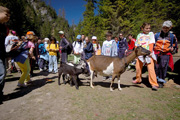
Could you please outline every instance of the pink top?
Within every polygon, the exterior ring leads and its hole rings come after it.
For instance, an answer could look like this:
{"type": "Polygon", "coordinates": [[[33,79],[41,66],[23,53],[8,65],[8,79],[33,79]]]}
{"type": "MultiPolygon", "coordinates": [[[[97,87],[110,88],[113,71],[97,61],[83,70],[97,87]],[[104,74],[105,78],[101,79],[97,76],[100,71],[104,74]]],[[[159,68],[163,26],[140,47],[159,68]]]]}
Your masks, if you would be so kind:
{"type": "Polygon", "coordinates": [[[29,41],[28,40],[27,48],[35,48],[35,46],[33,42],[29,41]]]}

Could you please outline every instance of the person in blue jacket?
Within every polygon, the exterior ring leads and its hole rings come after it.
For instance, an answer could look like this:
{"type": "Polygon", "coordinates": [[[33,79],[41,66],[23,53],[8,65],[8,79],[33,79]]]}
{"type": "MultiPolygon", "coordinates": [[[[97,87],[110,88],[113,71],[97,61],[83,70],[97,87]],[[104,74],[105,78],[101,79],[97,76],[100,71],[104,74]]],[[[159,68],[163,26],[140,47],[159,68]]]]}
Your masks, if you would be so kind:
{"type": "Polygon", "coordinates": [[[94,52],[93,47],[93,45],[90,41],[88,37],[85,38],[86,43],[83,49],[83,50],[85,54],[85,60],[87,60],[91,57],[92,57],[94,52]]]}

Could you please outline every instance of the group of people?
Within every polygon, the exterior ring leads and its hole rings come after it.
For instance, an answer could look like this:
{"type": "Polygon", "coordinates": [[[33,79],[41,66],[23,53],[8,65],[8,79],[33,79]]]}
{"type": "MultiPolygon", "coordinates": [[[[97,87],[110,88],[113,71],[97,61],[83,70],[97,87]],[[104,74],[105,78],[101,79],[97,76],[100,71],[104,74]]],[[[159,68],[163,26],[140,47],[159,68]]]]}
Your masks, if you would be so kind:
{"type": "MultiPolygon", "coordinates": [[[[88,37],[84,37],[84,35],[79,35],[75,38],[78,40],[73,42],[74,63],[78,63],[79,59],[83,59],[87,60],[94,55],[103,55],[107,56],[123,58],[124,57],[131,53],[137,46],[141,46],[151,52],[150,56],[138,56],[136,59],[136,66],[135,64],[136,72],[136,79],[131,83],[136,84],[138,84],[142,82],[142,77],[141,79],[143,65],[146,65],[148,69],[149,77],[149,82],[151,85],[153,90],[157,90],[159,87],[163,87],[163,84],[167,82],[164,80],[167,72],[168,64],[172,70],[174,69],[173,62],[172,52],[177,48],[177,39],[175,35],[170,32],[170,31],[172,27],[172,22],[168,20],[163,23],[161,31],[155,34],[151,31],[151,27],[149,23],[143,23],[143,24],[140,28],[142,32],[138,34],[136,39],[135,40],[131,34],[128,35],[128,42],[121,32],[118,37],[114,37],[116,38],[112,39],[112,33],[107,31],[106,35],[106,39],[103,43],[101,47],[97,40],[97,36],[92,36],[92,42],[90,41],[88,37]]],[[[66,49],[65,45],[70,44],[67,40],[65,40],[67,44],[61,44],[60,42],[60,47],[62,46],[63,49],[66,49]]],[[[60,33],[62,36],[64,33],[62,30],[60,33]]],[[[107,79],[107,77],[103,77],[103,79],[107,79]]],[[[111,76],[108,77],[111,79],[111,76]]],[[[66,53],[66,57],[67,59],[67,55],[66,53]]],[[[68,61],[63,61],[66,62],[68,61]]]]}
{"type": "MultiPolygon", "coordinates": [[[[18,87],[25,87],[32,82],[29,75],[33,75],[33,71],[35,63],[39,63],[38,64],[40,71],[48,68],[48,72],[52,73],[58,73],[58,60],[60,55],[61,62],[68,62],[68,54],[73,53],[74,58],[73,63],[77,64],[81,58],[87,60],[94,55],[102,55],[122,58],[131,53],[137,46],[141,46],[145,48],[151,52],[150,56],[139,56],[136,59],[136,80],[132,81],[135,85],[141,83],[142,79],[141,77],[142,73],[142,69],[143,65],[147,65],[149,76],[149,82],[151,85],[153,90],[157,90],[158,88],[163,86],[166,81],[164,80],[166,76],[168,64],[173,69],[172,53],[174,49],[172,44],[177,43],[177,39],[174,34],[170,33],[172,26],[172,21],[165,21],[162,26],[162,30],[154,35],[151,31],[151,27],[149,23],[145,23],[139,28],[143,31],[138,34],[135,40],[131,34],[128,35],[128,42],[121,32],[119,36],[112,39],[113,35],[112,32],[106,32],[106,40],[103,42],[102,47],[98,41],[96,36],[92,36],[92,38],[87,37],[83,34],[77,35],[76,39],[72,44],[66,39],[64,31],[59,31],[59,36],[61,40],[59,44],[55,37],[41,39],[35,37],[35,33],[32,31],[28,31],[25,36],[22,36],[21,39],[16,36],[16,32],[12,30],[9,30],[5,24],[10,18],[10,14],[9,9],[4,7],[0,6],[0,103],[2,103],[3,95],[3,89],[5,81],[6,67],[5,60],[7,60],[8,65],[7,70],[9,71],[13,62],[17,68],[21,72],[21,76],[18,82],[18,87]],[[6,57],[6,53],[11,45],[15,42],[17,42],[16,40],[22,41],[20,45],[22,45],[22,42],[25,43],[24,48],[19,54],[14,57],[6,57]]],[[[103,79],[107,79],[105,76],[103,79]]],[[[111,78],[111,76],[108,77],[111,78]]]]}

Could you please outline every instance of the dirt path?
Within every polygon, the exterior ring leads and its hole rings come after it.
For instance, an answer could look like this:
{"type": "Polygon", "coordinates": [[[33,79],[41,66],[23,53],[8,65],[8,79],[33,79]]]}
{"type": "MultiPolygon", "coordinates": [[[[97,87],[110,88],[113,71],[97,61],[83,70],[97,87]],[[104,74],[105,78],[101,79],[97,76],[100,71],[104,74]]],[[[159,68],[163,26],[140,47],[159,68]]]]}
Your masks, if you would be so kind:
{"type": "MultiPolygon", "coordinates": [[[[147,73],[143,74],[143,79],[144,83],[139,85],[133,85],[131,82],[135,76],[135,72],[132,70],[125,72],[121,77],[121,82],[122,92],[118,91],[117,86],[117,80],[114,85],[115,89],[112,93],[109,89],[110,82],[109,80],[103,81],[101,76],[99,76],[94,81],[95,90],[89,87],[89,80],[80,80],[83,82],[78,91],[74,87],[70,87],[69,84],[58,86],[57,79],[57,74],[40,73],[36,76],[32,78],[33,83],[26,88],[20,89],[16,86],[20,75],[19,73],[7,75],[6,82],[4,90],[4,94],[9,97],[9,100],[5,101],[4,100],[4,104],[0,105],[0,119],[3,120],[103,120],[138,119],[146,120],[159,119],[171,119],[175,120],[180,119],[180,92],[179,85],[174,83],[169,83],[171,85],[162,89],[156,92],[151,90],[150,86],[147,81],[147,73]],[[46,79],[52,79],[52,82],[47,82],[46,79]]],[[[80,78],[85,78],[81,74],[80,78]]],[[[40,71],[36,71],[37,73],[40,71]]]]}

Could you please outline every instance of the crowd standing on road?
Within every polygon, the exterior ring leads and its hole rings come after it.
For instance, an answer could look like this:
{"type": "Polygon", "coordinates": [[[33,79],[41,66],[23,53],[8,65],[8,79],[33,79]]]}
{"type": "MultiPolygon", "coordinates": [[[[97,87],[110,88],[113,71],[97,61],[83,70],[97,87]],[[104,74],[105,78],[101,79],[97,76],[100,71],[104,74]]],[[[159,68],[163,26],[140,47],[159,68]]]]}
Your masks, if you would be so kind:
{"type": "MultiPolygon", "coordinates": [[[[139,56],[136,60],[136,78],[133,82],[134,84],[138,84],[142,82],[142,68],[145,64],[147,66],[149,75],[149,82],[151,85],[153,90],[157,90],[159,87],[163,87],[163,85],[166,81],[164,80],[166,76],[168,64],[172,70],[174,69],[173,62],[172,52],[177,51],[177,39],[175,35],[170,31],[172,27],[172,21],[165,21],[162,26],[162,30],[154,35],[151,31],[151,27],[149,23],[144,23],[141,27],[142,32],[138,34],[136,39],[133,38],[132,34],[128,34],[128,40],[120,33],[116,36],[112,40],[113,36],[112,32],[106,32],[106,39],[103,43],[101,47],[96,36],[89,37],[82,34],[77,35],[76,40],[71,43],[66,37],[64,31],[59,31],[60,42],[54,37],[41,39],[36,37],[34,31],[27,31],[26,35],[19,38],[16,34],[16,30],[9,30],[5,23],[10,19],[9,9],[4,7],[0,6],[0,66],[0,104],[3,100],[3,90],[5,82],[6,68],[9,74],[15,66],[18,72],[21,72],[21,76],[16,86],[22,87],[26,87],[32,82],[31,77],[35,76],[33,71],[36,65],[41,72],[46,70],[50,73],[58,73],[58,67],[59,55],[60,57],[60,62],[68,62],[68,55],[72,53],[74,58],[73,63],[78,64],[81,59],[86,60],[90,59],[94,55],[102,55],[106,56],[123,58],[130,54],[137,46],[141,46],[151,52],[150,56],[139,56]],[[5,60],[8,62],[7,67],[6,67],[5,60]]],[[[107,78],[112,79],[112,75],[107,77],[103,77],[103,80],[106,80],[107,78]]],[[[88,70],[89,68],[88,64],[87,66],[88,70]]]]}

